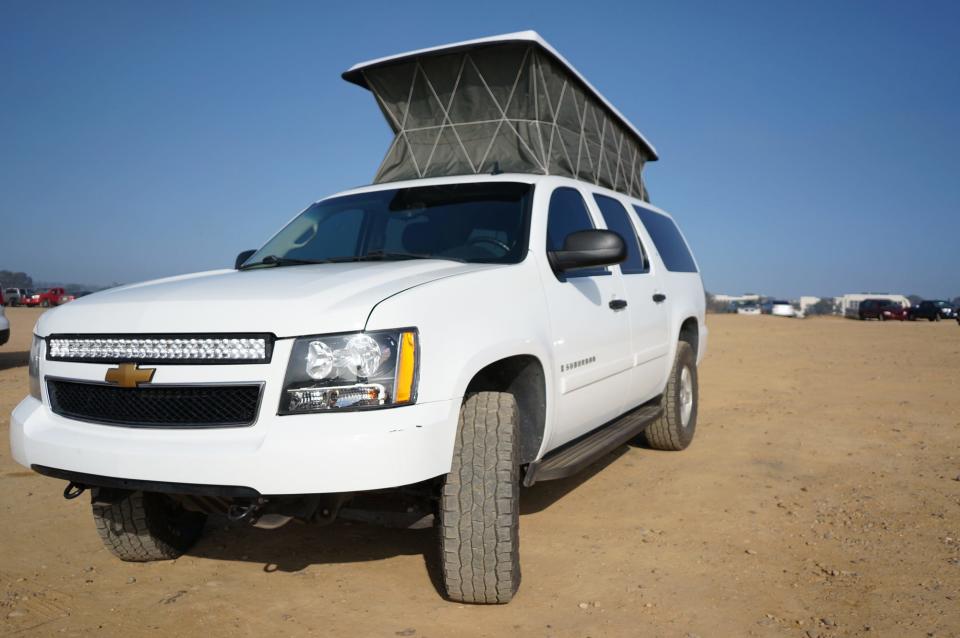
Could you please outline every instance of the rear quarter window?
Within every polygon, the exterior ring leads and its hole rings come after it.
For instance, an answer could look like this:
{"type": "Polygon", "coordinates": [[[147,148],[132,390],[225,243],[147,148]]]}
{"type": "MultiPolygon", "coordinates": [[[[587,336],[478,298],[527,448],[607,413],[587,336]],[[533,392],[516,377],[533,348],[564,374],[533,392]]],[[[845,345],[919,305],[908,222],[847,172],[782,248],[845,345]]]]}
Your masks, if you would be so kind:
{"type": "Polygon", "coordinates": [[[635,211],[649,234],[667,269],[672,272],[684,272],[693,273],[698,272],[695,262],[679,230],[673,220],[666,216],[638,206],[634,206],[635,211]]]}

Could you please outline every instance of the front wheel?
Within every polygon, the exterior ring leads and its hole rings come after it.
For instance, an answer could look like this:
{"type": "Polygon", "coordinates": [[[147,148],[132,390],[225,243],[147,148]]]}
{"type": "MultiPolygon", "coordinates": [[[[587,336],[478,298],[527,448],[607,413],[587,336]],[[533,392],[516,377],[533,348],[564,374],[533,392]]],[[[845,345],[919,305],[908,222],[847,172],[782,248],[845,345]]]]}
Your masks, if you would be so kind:
{"type": "Polygon", "coordinates": [[[176,501],[163,494],[137,491],[123,494],[106,502],[98,501],[95,493],[92,507],[97,531],[105,547],[121,560],[131,562],[142,562],[173,559],[183,554],[200,537],[206,518],[205,514],[185,510],[176,501]]]}
{"type": "Polygon", "coordinates": [[[468,603],[501,604],[509,602],[517,591],[521,577],[519,559],[519,468],[518,409],[512,393],[480,392],[466,396],[461,409],[451,469],[444,480],[440,506],[440,524],[443,582],[446,594],[452,600],[468,603]]]}
{"type": "Polygon", "coordinates": [[[697,418],[698,394],[698,380],[695,354],[689,343],[682,341],[678,343],[675,360],[664,392],[661,398],[662,415],[649,425],[643,435],[650,446],[659,450],[679,451],[689,446],[694,436],[697,418]]]}

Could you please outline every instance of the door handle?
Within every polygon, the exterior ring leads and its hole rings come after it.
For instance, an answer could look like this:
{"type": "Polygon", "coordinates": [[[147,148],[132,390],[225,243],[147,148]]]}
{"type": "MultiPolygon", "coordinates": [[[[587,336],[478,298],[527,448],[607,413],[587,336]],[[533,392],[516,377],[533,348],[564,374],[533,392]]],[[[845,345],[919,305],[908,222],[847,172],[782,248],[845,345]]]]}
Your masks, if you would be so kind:
{"type": "Polygon", "coordinates": [[[655,293],[652,297],[653,301],[657,303],[661,303],[666,300],[666,295],[661,293],[655,293]]]}
{"type": "Polygon", "coordinates": [[[609,307],[614,310],[620,310],[624,308],[628,305],[627,301],[623,299],[614,299],[609,302],[609,307]]]}

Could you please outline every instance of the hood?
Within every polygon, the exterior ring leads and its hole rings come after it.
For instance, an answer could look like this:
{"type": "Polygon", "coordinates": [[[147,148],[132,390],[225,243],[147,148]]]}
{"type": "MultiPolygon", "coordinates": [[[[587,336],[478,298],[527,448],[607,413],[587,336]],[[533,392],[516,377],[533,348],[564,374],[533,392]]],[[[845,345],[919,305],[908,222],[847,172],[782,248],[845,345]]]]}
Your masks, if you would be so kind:
{"type": "Polygon", "coordinates": [[[42,315],[36,329],[40,336],[67,333],[97,333],[266,332],[285,337],[363,329],[373,307],[382,300],[413,287],[440,279],[503,266],[486,264],[468,264],[439,260],[409,260],[277,267],[243,271],[225,270],[186,275],[125,286],[96,293],[68,303],[42,315]]]}

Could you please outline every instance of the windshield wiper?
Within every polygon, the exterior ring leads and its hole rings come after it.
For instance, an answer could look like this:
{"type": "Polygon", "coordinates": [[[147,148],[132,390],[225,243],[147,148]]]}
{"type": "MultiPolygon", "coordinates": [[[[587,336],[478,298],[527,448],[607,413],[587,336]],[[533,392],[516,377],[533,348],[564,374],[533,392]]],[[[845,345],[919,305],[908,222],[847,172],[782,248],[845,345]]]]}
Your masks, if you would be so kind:
{"type": "Polygon", "coordinates": [[[422,253],[401,252],[378,250],[373,250],[355,259],[358,261],[388,260],[395,259],[433,259],[454,261],[462,263],[466,263],[465,259],[453,257],[422,253]]]}
{"type": "Polygon", "coordinates": [[[434,259],[447,260],[466,263],[464,259],[419,253],[399,252],[375,250],[359,256],[344,256],[312,260],[281,257],[274,255],[268,255],[258,262],[243,265],[240,269],[244,270],[262,266],[276,267],[281,266],[327,264],[369,261],[381,261],[397,259],[434,259]]]}
{"type": "Polygon", "coordinates": [[[273,255],[268,255],[258,262],[243,265],[239,270],[244,270],[259,266],[277,266],[304,265],[328,263],[328,260],[310,260],[280,257],[273,255]]]}

